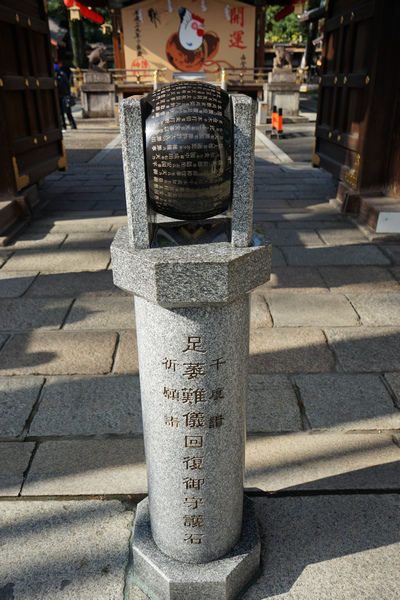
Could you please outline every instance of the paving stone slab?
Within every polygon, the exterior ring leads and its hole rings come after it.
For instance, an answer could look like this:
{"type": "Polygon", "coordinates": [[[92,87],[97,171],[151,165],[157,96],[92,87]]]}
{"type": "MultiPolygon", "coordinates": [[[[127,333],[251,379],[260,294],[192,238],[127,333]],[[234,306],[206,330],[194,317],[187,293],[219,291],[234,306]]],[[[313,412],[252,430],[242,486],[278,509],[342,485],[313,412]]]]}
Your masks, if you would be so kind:
{"type": "Polygon", "coordinates": [[[319,329],[293,328],[271,328],[267,329],[253,329],[250,333],[249,373],[272,373],[329,372],[334,370],[335,362],[332,352],[327,345],[324,333],[319,329]]]}
{"type": "Polygon", "coordinates": [[[72,232],[77,220],[80,225],[86,225],[86,230],[90,229],[93,224],[95,226],[105,224],[110,225],[110,218],[112,220],[112,215],[111,211],[106,211],[98,212],[94,215],[92,211],[75,211],[77,212],[66,211],[62,214],[52,210],[50,205],[49,210],[44,210],[34,222],[35,224],[40,223],[49,223],[52,225],[68,225],[72,232]]]}
{"type": "Polygon", "coordinates": [[[2,267],[7,261],[12,254],[12,252],[6,252],[2,251],[4,252],[0,252],[0,267],[2,267]]]}
{"type": "Polygon", "coordinates": [[[54,234],[58,233],[67,234],[73,232],[87,232],[88,230],[95,231],[108,232],[116,221],[112,217],[112,210],[104,211],[86,211],[92,218],[95,213],[100,213],[97,218],[88,219],[85,215],[85,211],[80,211],[73,215],[71,214],[71,210],[63,210],[63,211],[70,216],[70,219],[58,219],[55,217],[46,219],[42,218],[31,225],[32,231],[41,232],[45,232],[54,234]],[[104,212],[107,214],[103,216],[104,212]]]}
{"type": "MultiPolygon", "coordinates": [[[[76,177],[67,176],[62,180],[58,180],[51,182],[51,185],[45,185],[45,188],[53,191],[58,194],[60,189],[64,189],[70,187],[74,189],[81,189],[84,185],[84,181],[76,177]]],[[[95,181],[91,178],[89,183],[95,184],[95,181]]],[[[52,204],[51,207],[52,210],[52,204]]]]}
{"type": "Polygon", "coordinates": [[[295,210],[298,209],[311,210],[315,206],[320,206],[321,200],[321,195],[313,195],[313,197],[305,197],[297,193],[295,199],[288,199],[288,203],[291,208],[295,210]]]}
{"type": "Polygon", "coordinates": [[[60,329],[60,328],[71,305],[71,300],[63,299],[41,299],[19,298],[17,299],[3,299],[0,305],[0,330],[5,331],[24,331],[32,329],[60,329]]]}
{"type": "Polygon", "coordinates": [[[265,202],[267,202],[269,208],[286,209],[290,206],[289,205],[287,199],[283,197],[273,198],[268,197],[268,200],[263,192],[259,192],[255,197],[253,206],[255,211],[259,208],[263,208],[265,206],[265,202]]]}
{"type": "Polygon", "coordinates": [[[80,330],[84,329],[89,330],[102,330],[106,329],[121,330],[131,329],[135,327],[134,304],[134,299],[131,294],[126,296],[118,296],[90,298],[78,298],[72,308],[63,327],[66,330],[80,330]]]}
{"type": "Polygon", "coordinates": [[[63,244],[63,247],[84,249],[93,248],[109,248],[114,238],[114,233],[111,231],[105,232],[89,231],[83,232],[76,232],[68,234],[63,244]]]}
{"type": "Polygon", "coordinates": [[[267,232],[269,241],[275,246],[303,246],[305,247],[324,246],[323,242],[317,233],[308,229],[309,230],[285,229],[287,230],[277,229],[272,229],[267,232]]]}
{"type": "Polygon", "coordinates": [[[288,247],[284,247],[284,254],[289,266],[323,266],[328,265],[339,266],[362,265],[386,265],[391,264],[389,260],[377,247],[369,245],[353,245],[355,246],[317,247],[310,248],[298,247],[294,248],[288,247]]]}
{"type": "Polygon", "coordinates": [[[283,254],[281,250],[275,247],[272,247],[272,254],[271,265],[273,268],[278,267],[282,267],[287,266],[287,263],[283,254]]]}
{"type": "Polygon", "coordinates": [[[377,495],[324,496],[293,498],[258,498],[254,500],[261,528],[262,562],[262,575],[244,595],[243,600],[357,600],[393,600],[397,598],[400,581],[398,562],[400,547],[398,531],[400,523],[399,515],[400,501],[398,494],[377,495]]]}
{"type": "Polygon", "coordinates": [[[37,248],[52,250],[56,249],[62,244],[66,237],[66,234],[62,233],[54,234],[32,233],[29,225],[27,229],[23,234],[12,240],[8,247],[13,250],[29,249],[33,250],[37,248]]]}
{"type": "Polygon", "coordinates": [[[249,374],[246,424],[248,433],[263,432],[273,432],[296,431],[301,430],[300,412],[295,392],[290,380],[287,376],[274,374],[268,375],[249,374]]]}
{"type": "Polygon", "coordinates": [[[33,377],[7,378],[0,376],[0,438],[16,438],[22,434],[25,424],[31,413],[33,407],[39,396],[44,380],[43,378],[33,377]]]}
{"type": "Polygon", "coordinates": [[[348,294],[349,299],[360,316],[362,324],[366,326],[400,326],[400,292],[375,292],[373,293],[360,293],[356,294],[352,293],[348,294]]]}
{"type": "Polygon", "coordinates": [[[351,431],[400,429],[400,411],[394,407],[393,402],[384,384],[378,375],[362,374],[322,374],[314,375],[308,374],[295,377],[306,413],[312,429],[334,429],[351,431]]]}
{"type": "Polygon", "coordinates": [[[336,194],[336,190],[330,186],[322,185],[320,189],[315,189],[307,186],[303,186],[299,185],[297,190],[297,194],[300,199],[304,199],[308,201],[313,200],[317,200],[325,205],[324,209],[328,212],[333,212],[328,203],[331,199],[335,198],[336,194]]]}
{"type": "MultiPolygon", "coordinates": [[[[346,221],[339,221],[325,220],[323,216],[320,216],[319,220],[306,220],[280,221],[276,222],[277,229],[312,229],[316,231],[323,229],[338,229],[340,230],[346,227],[350,229],[354,228],[346,221]]],[[[264,219],[267,221],[269,219],[264,219]]]]}
{"type": "Polygon", "coordinates": [[[270,309],[275,327],[312,327],[335,326],[355,326],[359,325],[359,321],[358,316],[345,296],[338,294],[286,294],[283,293],[279,294],[267,294],[266,298],[270,309]]]}
{"type": "Polygon", "coordinates": [[[397,280],[398,281],[400,282],[400,267],[392,267],[390,270],[391,272],[397,280]]]}
{"type": "Polygon", "coordinates": [[[380,247],[389,258],[394,265],[400,265],[400,244],[386,244],[384,245],[380,245],[380,247]]]}
{"type": "Polygon", "coordinates": [[[85,271],[74,273],[59,272],[43,273],[36,279],[26,294],[27,297],[37,298],[46,297],[60,297],[73,298],[77,297],[112,296],[127,295],[127,292],[122,291],[113,284],[112,270],[104,270],[102,271],[85,271]]]}
{"type": "Polygon", "coordinates": [[[322,239],[327,245],[332,246],[342,246],[362,244],[369,243],[368,238],[361,233],[358,229],[349,229],[342,229],[332,230],[323,229],[317,232],[322,239]]]}
{"type": "Polygon", "coordinates": [[[399,284],[386,268],[375,266],[346,266],[342,267],[330,266],[319,267],[319,271],[327,284],[332,291],[339,293],[354,293],[367,291],[372,292],[393,292],[400,291],[399,284]]]}
{"type": "Polygon", "coordinates": [[[129,558],[129,538],[134,515],[133,509],[118,501],[87,500],[83,501],[9,502],[2,507],[0,548],[2,569],[0,583],[0,597],[6,600],[111,600],[124,600],[125,571],[129,558]]]}
{"type": "Polygon", "coordinates": [[[11,336],[5,335],[1,335],[0,333],[0,350],[1,350],[5,343],[9,338],[11,336]]]}
{"type": "Polygon", "coordinates": [[[118,349],[116,354],[114,370],[114,374],[129,374],[136,375],[139,373],[138,354],[137,343],[136,330],[130,330],[121,335],[118,349]]]}
{"type": "Polygon", "coordinates": [[[110,252],[106,249],[85,250],[81,251],[67,248],[62,248],[54,252],[32,252],[20,251],[16,252],[3,267],[3,271],[24,271],[31,270],[43,272],[55,271],[62,272],[96,271],[106,269],[110,261],[110,252]]]}
{"type": "Polygon", "coordinates": [[[34,458],[25,483],[22,490],[22,496],[52,496],[118,494],[147,494],[147,478],[145,465],[143,441],[141,438],[133,439],[122,439],[113,438],[101,440],[70,440],[41,442],[34,458]]]}
{"type": "Polygon", "coordinates": [[[49,375],[98,374],[109,373],[113,364],[113,357],[117,340],[117,334],[113,332],[64,332],[34,332],[27,334],[17,334],[12,338],[0,357],[0,375],[6,376],[13,375],[49,375]]]}
{"type": "MultiPolygon", "coordinates": [[[[0,442],[0,497],[16,497],[19,493],[23,482],[24,474],[28,467],[35,444],[28,442],[21,443],[15,442],[0,442]]],[[[1,597],[1,586],[0,588],[0,599],[1,597]]],[[[3,513],[3,506],[0,512],[3,513]]],[[[3,563],[0,559],[0,565],[3,563]]]]}
{"type": "Polygon", "coordinates": [[[299,293],[303,294],[308,293],[326,293],[329,291],[323,279],[315,267],[275,267],[271,273],[270,281],[260,286],[256,290],[257,292],[280,293],[291,293],[295,294],[299,293]]]}
{"type": "Polygon", "coordinates": [[[40,404],[28,433],[28,437],[59,436],[80,436],[122,434],[142,434],[140,393],[139,378],[135,376],[102,376],[100,377],[75,377],[71,378],[61,377],[52,377],[47,379],[40,404]]]}
{"type": "Polygon", "coordinates": [[[311,208],[307,211],[300,208],[296,209],[291,207],[288,212],[285,210],[276,210],[272,208],[259,208],[254,211],[254,221],[267,221],[274,222],[278,225],[283,222],[296,223],[296,229],[308,229],[306,223],[313,223],[313,229],[317,229],[316,223],[322,220],[330,222],[339,222],[340,218],[336,212],[322,211],[312,210],[311,208]]]}
{"type": "Polygon", "coordinates": [[[400,373],[386,373],[385,378],[389,385],[394,395],[395,406],[400,409],[400,373]]]}
{"type": "Polygon", "coordinates": [[[250,328],[268,327],[272,327],[272,321],[264,296],[261,294],[255,293],[250,294],[250,328]]]}
{"type": "Polygon", "coordinates": [[[261,210],[265,208],[269,209],[271,208],[275,208],[274,203],[275,200],[282,200],[285,202],[279,207],[288,209],[290,206],[286,200],[293,199],[297,198],[295,191],[281,191],[278,186],[274,186],[273,190],[270,185],[264,186],[258,186],[258,190],[259,191],[255,192],[254,199],[255,200],[254,207],[257,210],[259,207],[261,210]]]}
{"type": "Polygon", "coordinates": [[[0,298],[17,298],[23,295],[35,279],[38,274],[38,271],[21,271],[13,272],[0,270],[0,298]]]}
{"type": "Polygon", "coordinates": [[[246,445],[246,463],[245,486],[248,490],[269,492],[286,491],[324,491],[385,490],[398,491],[400,472],[400,448],[394,443],[390,434],[358,433],[342,433],[332,432],[316,433],[304,432],[275,435],[248,435],[246,445]]]}
{"type": "Polygon", "coordinates": [[[400,371],[400,329],[383,327],[376,328],[370,327],[360,327],[356,328],[327,328],[326,333],[329,345],[332,347],[339,362],[340,367],[346,372],[381,372],[400,371]]]}
{"type": "Polygon", "coordinates": [[[94,210],[103,210],[109,208],[110,208],[114,211],[115,210],[126,210],[126,202],[124,197],[122,197],[122,198],[100,202],[96,202],[94,206],[94,210]]]}
{"type": "Polygon", "coordinates": [[[80,197],[88,195],[91,199],[104,200],[111,196],[115,196],[115,193],[113,194],[114,187],[111,182],[104,182],[104,185],[100,185],[98,182],[90,181],[86,181],[80,186],[81,190],[77,190],[75,186],[71,186],[75,196],[80,197]]]}
{"type": "MultiPolygon", "coordinates": [[[[51,199],[51,205],[52,211],[61,211],[59,212],[73,211],[71,210],[85,212],[91,210],[93,210],[96,204],[94,200],[85,198],[83,195],[80,196],[76,194],[71,195],[69,192],[71,192],[71,188],[67,188],[57,200],[51,199]]],[[[57,231],[57,228],[53,228],[52,231],[57,231]]],[[[60,227],[59,231],[62,230],[60,227]]]]}
{"type": "Polygon", "coordinates": [[[269,185],[266,189],[269,193],[274,192],[274,189],[277,192],[283,192],[296,191],[298,186],[294,183],[285,183],[272,180],[269,185]]]}

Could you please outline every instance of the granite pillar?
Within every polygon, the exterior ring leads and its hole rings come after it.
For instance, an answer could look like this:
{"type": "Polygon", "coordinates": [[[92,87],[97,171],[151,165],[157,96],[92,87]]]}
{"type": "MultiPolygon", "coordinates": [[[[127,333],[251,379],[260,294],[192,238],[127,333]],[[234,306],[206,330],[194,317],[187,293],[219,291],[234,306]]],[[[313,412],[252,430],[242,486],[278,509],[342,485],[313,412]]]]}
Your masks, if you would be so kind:
{"type": "Polygon", "coordinates": [[[188,227],[185,221],[160,219],[149,206],[142,132],[131,125],[140,123],[143,106],[135,98],[123,101],[120,108],[128,216],[128,225],[118,231],[111,248],[114,284],[135,295],[135,306],[146,462],[149,484],[149,497],[139,505],[132,547],[135,581],[153,600],[232,600],[259,569],[260,545],[252,503],[243,496],[249,317],[249,291],[269,279],[271,248],[267,241],[252,235],[252,189],[254,158],[254,105],[250,98],[238,97],[224,111],[233,115],[233,188],[227,221],[231,229],[227,239],[214,241],[197,233],[218,228],[218,216],[188,227]],[[164,224],[163,240],[172,240],[170,245],[157,247],[157,233],[164,224]],[[192,243],[178,244],[179,236],[192,238],[192,243]]]}

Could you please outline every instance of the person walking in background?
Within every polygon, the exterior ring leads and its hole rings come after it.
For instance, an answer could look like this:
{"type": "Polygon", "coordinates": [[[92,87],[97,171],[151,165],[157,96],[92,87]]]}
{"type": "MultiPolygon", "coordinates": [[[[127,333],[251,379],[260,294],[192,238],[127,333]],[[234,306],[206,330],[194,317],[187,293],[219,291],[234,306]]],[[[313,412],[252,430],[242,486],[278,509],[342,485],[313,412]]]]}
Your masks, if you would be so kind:
{"type": "Polygon", "coordinates": [[[54,68],[57,82],[57,86],[62,126],[62,130],[66,131],[66,125],[65,114],[67,116],[71,129],[77,129],[75,121],[72,115],[71,108],[75,103],[75,102],[71,95],[70,86],[69,81],[66,75],[61,69],[57,63],[54,63],[54,68]]]}

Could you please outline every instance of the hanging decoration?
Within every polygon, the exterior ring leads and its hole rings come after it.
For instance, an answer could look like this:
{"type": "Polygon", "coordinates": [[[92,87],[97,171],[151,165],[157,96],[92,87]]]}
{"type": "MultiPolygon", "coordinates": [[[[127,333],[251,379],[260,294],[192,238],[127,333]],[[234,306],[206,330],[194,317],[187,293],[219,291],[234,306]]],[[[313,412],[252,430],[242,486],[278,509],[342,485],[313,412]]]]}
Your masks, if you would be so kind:
{"type": "Polygon", "coordinates": [[[224,10],[227,21],[229,21],[230,23],[231,17],[230,8],[229,4],[227,4],[224,10]]]}
{"type": "Polygon", "coordinates": [[[206,4],[205,0],[201,0],[201,7],[203,12],[206,12],[208,10],[206,4]]]}
{"type": "Polygon", "coordinates": [[[167,0],[168,12],[173,12],[173,7],[172,0],[167,0]]]}
{"type": "MultiPolygon", "coordinates": [[[[69,9],[77,10],[80,16],[75,16],[75,19],[80,19],[81,15],[82,16],[90,20],[95,22],[100,25],[102,25],[104,21],[104,17],[98,13],[88,8],[87,6],[83,5],[76,0],[64,0],[64,5],[69,9]]],[[[72,20],[73,18],[71,14],[72,20]]]]}

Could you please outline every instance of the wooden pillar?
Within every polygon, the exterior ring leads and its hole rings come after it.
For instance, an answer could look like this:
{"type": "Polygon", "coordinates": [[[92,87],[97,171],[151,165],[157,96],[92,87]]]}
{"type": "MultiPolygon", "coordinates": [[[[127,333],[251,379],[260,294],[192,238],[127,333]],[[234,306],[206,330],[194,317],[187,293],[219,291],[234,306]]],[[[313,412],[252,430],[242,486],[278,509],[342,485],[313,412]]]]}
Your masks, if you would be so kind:
{"type": "Polygon", "coordinates": [[[256,42],[255,67],[262,68],[264,67],[265,55],[265,44],[266,8],[265,6],[266,0],[264,0],[264,5],[256,8],[256,41],[257,39],[257,35],[259,36],[259,40],[258,47],[256,42]]]}
{"type": "Polygon", "coordinates": [[[111,9],[112,33],[113,46],[114,56],[114,64],[116,69],[125,69],[124,44],[122,24],[121,9],[111,9]]]}

